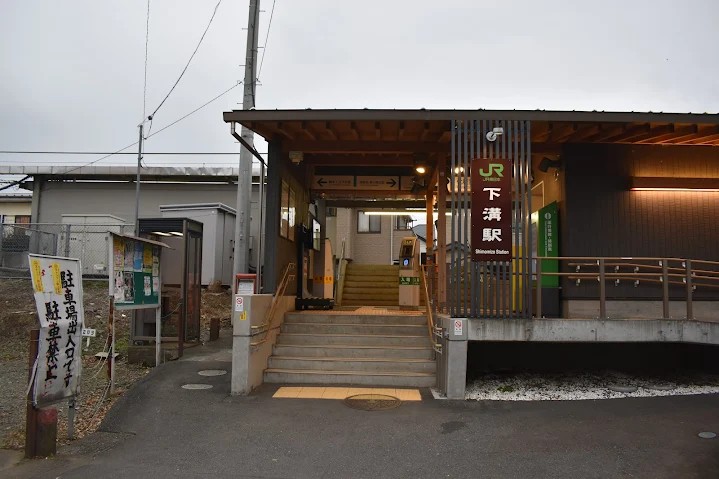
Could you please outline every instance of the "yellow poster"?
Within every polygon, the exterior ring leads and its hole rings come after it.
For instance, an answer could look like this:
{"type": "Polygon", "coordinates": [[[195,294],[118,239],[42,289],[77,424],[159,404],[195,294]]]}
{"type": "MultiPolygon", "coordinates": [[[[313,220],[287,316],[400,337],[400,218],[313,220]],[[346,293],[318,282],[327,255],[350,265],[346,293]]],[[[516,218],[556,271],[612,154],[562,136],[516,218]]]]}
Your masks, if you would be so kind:
{"type": "Polygon", "coordinates": [[[42,279],[42,272],[41,268],[40,261],[32,258],[31,263],[31,268],[32,272],[33,284],[35,292],[40,292],[41,294],[44,290],[42,279]]]}
{"type": "Polygon", "coordinates": [[[57,263],[51,263],[50,267],[54,290],[55,294],[62,294],[62,286],[60,274],[60,265],[57,263]]]}

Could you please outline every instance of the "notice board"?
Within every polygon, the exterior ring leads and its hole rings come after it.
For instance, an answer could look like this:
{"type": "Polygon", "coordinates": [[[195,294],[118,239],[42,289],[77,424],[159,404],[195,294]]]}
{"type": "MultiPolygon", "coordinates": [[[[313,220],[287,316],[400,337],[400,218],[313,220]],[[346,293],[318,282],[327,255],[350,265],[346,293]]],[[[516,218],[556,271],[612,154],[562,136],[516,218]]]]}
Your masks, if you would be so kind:
{"type": "Polygon", "coordinates": [[[111,243],[109,263],[109,293],[114,299],[115,307],[119,309],[134,309],[158,307],[161,293],[160,272],[160,250],[163,244],[158,242],[129,236],[110,233],[109,239],[111,243]]]}

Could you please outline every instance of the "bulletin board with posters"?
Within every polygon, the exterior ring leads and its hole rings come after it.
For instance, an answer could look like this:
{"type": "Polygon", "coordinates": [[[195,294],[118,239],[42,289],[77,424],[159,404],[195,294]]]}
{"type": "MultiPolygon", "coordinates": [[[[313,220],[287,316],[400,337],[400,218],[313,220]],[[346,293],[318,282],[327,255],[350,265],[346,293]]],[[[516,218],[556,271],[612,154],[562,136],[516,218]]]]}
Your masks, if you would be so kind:
{"type": "Polygon", "coordinates": [[[110,233],[109,239],[111,243],[109,263],[109,293],[114,299],[114,304],[117,309],[128,309],[157,308],[160,304],[161,283],[160,278],[160,248],[168,246],[162,243],[132,236],[110,233]]]}

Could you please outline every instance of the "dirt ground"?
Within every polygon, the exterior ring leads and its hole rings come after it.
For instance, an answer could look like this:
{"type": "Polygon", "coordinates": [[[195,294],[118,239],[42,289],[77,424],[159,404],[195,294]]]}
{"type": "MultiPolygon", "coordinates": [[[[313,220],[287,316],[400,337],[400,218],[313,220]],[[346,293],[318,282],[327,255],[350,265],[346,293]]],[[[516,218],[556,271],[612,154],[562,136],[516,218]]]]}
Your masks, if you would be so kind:
{"type": "MultiPolygon", "coordinates": [[[[75,429],[77,439],[95,431],[115,400],[148,373],[150,369],[126,362],[129,339],[130,314],[119,311],[115,312],[116,351],[120,354],[115,366],[116,378],[114,395],[110,395],[106,361],[97,359],[94,354],[107,350],[109,298],[107,281],[85,280],[83,284],[84,296],[85,327],[97,329],[97,336],[90,339],[89,347],[83,338],[83,369],[79,394],[77,399],[75,429]]],[[[30,279],[0,279],[0,348],[0,376],[3,386],[0,390],[0,447],[19,449],[24,447],[26,396],[28,381],[28,354],[30,330],[39,327],[30,279]]],[[[220,318],[221,329],[230,327],[231,295],[227,290],[203,291],[201,309],[201,341],[207,341],[209,337],[209,325],[212,318],[220,318]]],[[[67,403],[56,405],[58,412],[58,443],[67,442],[67,403]]]]}

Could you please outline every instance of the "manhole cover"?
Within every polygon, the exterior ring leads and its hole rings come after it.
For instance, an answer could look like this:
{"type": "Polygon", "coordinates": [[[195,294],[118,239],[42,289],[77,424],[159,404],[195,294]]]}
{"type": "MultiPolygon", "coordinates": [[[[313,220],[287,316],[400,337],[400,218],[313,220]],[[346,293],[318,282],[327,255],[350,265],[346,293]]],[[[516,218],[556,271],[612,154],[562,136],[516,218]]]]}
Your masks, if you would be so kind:
{"type": "Polygon", "coordinates": [[[228,372],[225,370],[203,370],[198,372],[199,375],[204,376],[219,376],[224,375],[228,372]]]}
{"type": "Polygon", "coordinates": [[[393,396],[378,394],[360,394],[347,397],[344,400],[345,405],[354,409],[369,411],[386,410],[396,408],[400,406],[401,400],[393,396]]]}
{"type": "Polygon", "coordinates": [[[701,432],[697,435],[700,437],[706,439],[711,439],[716,437],[717,436],[716,433],[712,432],[701,432]]]}
{"type": "Polygon", "coordinates": [[[206,384],[187,384],[180,386],[184,389],[193,390],[198,390],[209,389],[213,387],[212,385],[206,384]]]}

